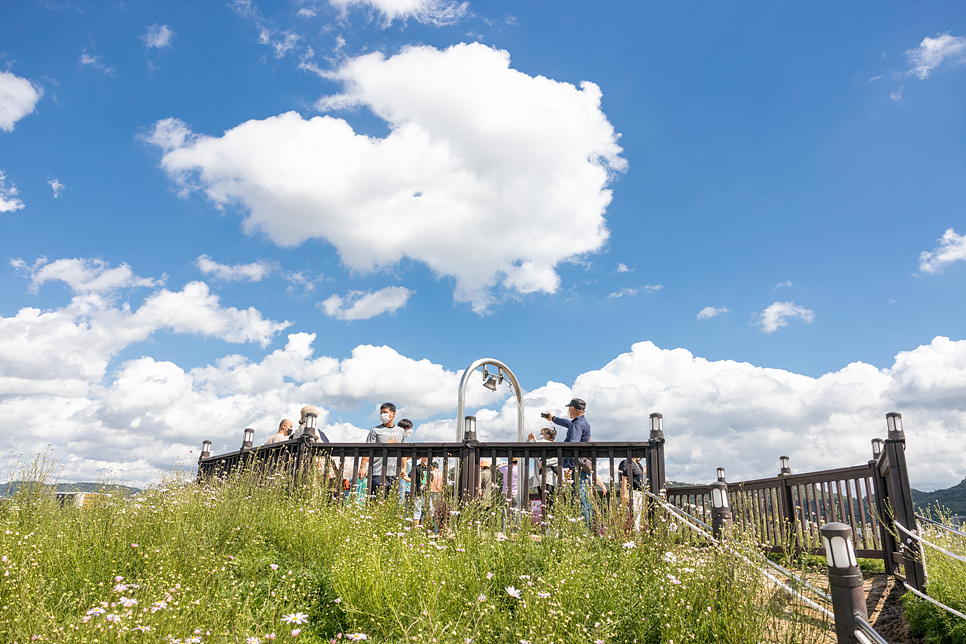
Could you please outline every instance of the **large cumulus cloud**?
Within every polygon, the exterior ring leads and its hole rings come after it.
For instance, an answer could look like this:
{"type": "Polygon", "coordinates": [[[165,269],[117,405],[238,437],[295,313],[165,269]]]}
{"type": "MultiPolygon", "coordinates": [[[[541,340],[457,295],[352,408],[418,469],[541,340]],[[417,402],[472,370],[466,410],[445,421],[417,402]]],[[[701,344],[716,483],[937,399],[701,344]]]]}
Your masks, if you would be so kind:
{"type": "Polygon", "coordinates": [[[345,120],[327,115],[306,120],[294,112],[241,124],[218,137],[196,134],[177,118],[157,122],[147,139],[163,149],[162,167],[184,194],[199,189],[218,206],[237,204],[246,212],[245,231],[262,231],[279,245],[292,246],[317,237],[333,244],[347,268],[364,272],[390,267],[406,257],[427,264],[437,275],[455,278],[455,298],[483,311],[494,302],[497,292],[553,292],[559,287],[558,264],[601,249],[608,237],[604,213],[612,198],[608,186],[615,172],[626,168],[616,134],[601,109],[601,90],[591,82],[574,85],[512,70],[508,53],[478,44],[462,44],[441,51],[431,47],[411,47],[390,58],[378,53],[351,58],[327,76],[344,84],[344,93],[319,99],[320,110],[367,109],[386,122],[391,132],[384,139],[360,134],[345,120]]]}

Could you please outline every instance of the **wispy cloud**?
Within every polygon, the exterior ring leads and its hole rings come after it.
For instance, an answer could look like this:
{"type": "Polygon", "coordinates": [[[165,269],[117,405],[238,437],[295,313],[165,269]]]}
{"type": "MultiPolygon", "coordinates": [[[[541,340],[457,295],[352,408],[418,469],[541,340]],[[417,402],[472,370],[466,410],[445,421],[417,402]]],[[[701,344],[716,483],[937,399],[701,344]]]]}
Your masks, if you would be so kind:
{"type": "Polygon", "coordinates": [[[401,2],[397,0],[329,0],[331,5],[341,9],[344,15],[350,8],[359,7],[371,12],[379,12],[383,18],[383,27],[387,28],[397,19],[404,22],[411,17],[424,25],[437,26],[457,24],[469,12],[469,2],[456,2],[449,0],[406,0],[401,2]]]}
{"type": "Polygon", "coordinates": [[[316,287],[323,277],[321,274],[316,278],[311,278],[301,271],[296,272],[290,271],[286,271],[281,274],[282,278],[290,283],[286,290],[290,293],[295,293],[300,290],[304,295],[314,291],[316,287]]]}
{"type": "Polygon", "coordinates": [[[895,101],[899,101],[902,97],[902,93],[905,86],[900,86],[900,88],[890,93],[890,98],[895,101]]]}
{"type": "Polygon", "coordinates": [[[626,296],[632,296],[638,293],[649,293],[658,291],[662,289],[663,285],[646,285],[642,287],[634,288],[626,287],[611,293],[606,297],[611,298],[618,298],[626,296]]]}
{"type": "Polygon", "coordinates": [[[268,263],[260,261],[247,264],[226,265],[213,261],[208,255],[204,254],[197,258],[195,263],[204,274],[228,281],[260,281],[274,270],[274,266],[268,263]]]}
{"type": "Polygon", "coordinates": [[[927,79],[935,68],[945,63],[952,66],[966,63],[966,37],[952,36],[947,33],[938,35],[934,38],[926,37],[918,47],[905,52],[908,59],[915,66],[906,73],[915,75],[921,79],[927,79]]]}
{"type": "Polygon", "coordinates": [[[99,56],[88,54],[86,48],[82,52],[79,62],[81,66],[90,66],[107,75],[113,75],[115,72],[115,67],[109,65],[103,62],[101,57],[99,56]]]}
{"type": "Polygon", "coordinates": [[[709,306],[699,311],[696,317],[699,320],[709,319],[722,314],[730,312],[727,308],[723,307],[717,308],[709,306]]]}
{"type": "Polygon", "coordinates": [[[793,284],[791,280],[786,280],[786,281],[778,283],[774,288],[773,290],[777,290],[778,288],[785,287],[791,287],[793,284]]]}
{"type": "Polygon", "coordinates": [[[626,264],[622,263],[619,263],[617,268],[617,272],[620,273],[624,273],[633,272],[634,268],[629,268],[626,264]]]}
{"type": "Polygon", "coordinates": [[[147,27],[147,32],[140,37],[148,48],[166,48],[171,46],[172,41],[176,34],[168,25],[161,25],[155,24],[147,27]]]}
{"type": "Polygon", "coordinates": [[[60,182],[57,178],[48,179],[48,183],[51,187],[53,192],[53,198],[58,198],[62,193],[66,187],[65,185],[60,182]]]}
{"type": "Polygon", "coordinates": [[[406,305],[409,298],[414,292],[404,287],[388,287],[375,292],[350,291],[348,295],[344,298],[338,295],[333,295],[318,305],[328,316],[347,321],[368,319],[386,313],[391,313],[406,305]]]}
{"type": "Polygon", "coordinates": [[[0,170],[0,212],[12,212],[24,208],[24,203],[17,197],[18,191],[14,184],[11,183],[9,187],[6,184],[6,176],[4,172],[0,170]]]}
{"type": "Polygon", "coordinates": [[[807,309],[792,302],[776,302],[757,314],[758,318],[756,323],[760,328],[761,332],[768,334],[773,333],[780,327],[784,327],[788,325],[787,320],[791,318],[798,318],[810,323],[815,317],[814,311],[807,309]]]}
{"type": "Polygon", "coordinates": [[[10,260],[10,264],[17,272],[30,278],[29,292],[38,294],[40,286],[49,281],[60,281],[65,283],[76,293],[110,293],[122,288],[149,287],[157,287],[164,283],[166,276],[158,280],[140,277],[134,274],[130,266],[124,263],[113,269],[102,259],[75,258],[71,259],[65,258],[49,263],[46,257],[39,257],[31,267],[21,258],[10,260]]]}
{"type": "Polygon", "coordinates": [[[940,243],[931,251],[923,251],[920,255],[919,270],[928,273],[942,272],[946,266],[957,261],[966,260],[966,235],[957,235],[953,228],[948,228],[938,242],[940,243]]]}

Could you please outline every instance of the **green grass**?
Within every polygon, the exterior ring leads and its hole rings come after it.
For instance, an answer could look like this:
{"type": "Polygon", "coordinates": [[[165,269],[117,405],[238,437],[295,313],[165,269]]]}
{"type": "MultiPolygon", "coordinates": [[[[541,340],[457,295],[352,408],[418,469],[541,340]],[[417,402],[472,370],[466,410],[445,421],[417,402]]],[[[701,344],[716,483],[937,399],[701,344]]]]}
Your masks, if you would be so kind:
{"type": "MultiPolygon", "coordinates": [[[[563,501],[547,529],[523,521],[505,530],[503,512],[474,505],[440,507],[440,534],[416,528],[394,499],[362,506],[332,501],[314,481],[294,482],[244,473],[229,480],[199,485],[172,480],[135,498],[111,498],[82,508],[62,507],[40,486],[25,486],[13,501],[0,505],[0,641],[76,643],[203,641],[239,643],[253,636],[261,641],[326,642],[364,633],[370,642],[484,643],[657,642],[810,642],[828,628],[794,603],[775,602],[761,575],[660,516],[645,532],[632,533],[622,512],[601,513],[601,536],[591,536],[577,510],[563,501]],[[306,614],[306,624],[287,624],[285,615],[306,614]]],[[[42,481],[51,468],[41,463],[33,476],[42,481]]]]}
{"type": "MultiPolygon", "coordinates": [[[[927,644],[966,644],[966,621],[910,593],[906,593],[902,599],[906,618],[913,631],[922,637],[927,644]]],[[[962,613],[966,613],[966,564],[924,545],[925,563],[927,577],[925,593],[932,598],[962,613]]],[[[923,521],[921,534],[924,539],[951,552],[966,557],[966,539],[923,521]]]]}

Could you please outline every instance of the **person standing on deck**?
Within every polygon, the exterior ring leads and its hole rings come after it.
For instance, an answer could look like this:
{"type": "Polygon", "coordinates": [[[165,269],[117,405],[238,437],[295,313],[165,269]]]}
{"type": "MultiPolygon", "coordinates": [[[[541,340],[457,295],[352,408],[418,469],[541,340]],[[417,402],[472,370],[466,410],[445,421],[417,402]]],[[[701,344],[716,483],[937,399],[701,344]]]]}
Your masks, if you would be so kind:
{"type": "MultiPolygon", "coordinates": [[[[564,442],[591,442],[591,427],[585,416],[586,402],[578,398],[574,398],[567,404],[569,419],[559,418],[546,411],[541,416],[559,426],[567,428],[567,434],[564,442]]],[[[592,474],[582,470],[578,462],[571,458],[563,460],[563,467],[573,470],[575,482],[583,516],[587,525],[591,528],[591,506],[589,494],[589,489],[591,485],[592,474]]]]}

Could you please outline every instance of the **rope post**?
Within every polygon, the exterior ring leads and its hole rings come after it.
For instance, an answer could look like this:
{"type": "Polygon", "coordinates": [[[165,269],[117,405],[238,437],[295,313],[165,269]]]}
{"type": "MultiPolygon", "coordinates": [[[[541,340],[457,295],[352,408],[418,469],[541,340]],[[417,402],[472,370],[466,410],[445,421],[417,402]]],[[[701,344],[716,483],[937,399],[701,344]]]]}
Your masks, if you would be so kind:
{"type": "Polygon", "coordinates": [[[729,506],[728,491],[728,486],[725,480],[724,468],[717,468],[718,480],[710,484],[712,505],[712,531],[714,538],[720,541],[727,539],[729,533],[732,520],[732,513],[729,506]]]}
{"type": "MultiPolygon", "coordinates": [[[[886,413],[888,436],[884,444],[884,452],[888,461],[887,488],[893,519],[908,530],[915,531],[917,526],[914,506],[905,455],[905,438],[903,430],[901,414],[897,412],[886,413]]],[[[898,539],[903,561],[903,565],[906,581],[917,590],[925,590],[925,573],[919,558],[920,548],[914,539],[904,534],[899,534],[898,539]]]]}
{"type": "MultiPolygon", "coordinates": [[[[649,448],[647,454],[647,480],[649,491],[659,497],[666,488],[665,475],[664,448],[665,440],[663,430],[663,415],[656,412],[650,414],[649,448]]],[[[649,517],[653,520],[657,508],[652,504],[649,511],[649,517]]]]}
{"type": "Polygon", "coordinates": [[[838,644],[850,644],[856,641],[854,635],[857,626],[856,614],[867,622],[868,618],[862,575],[858,567],[853,544],[853,535],[851,527],[842,523],[834,522],[823,525],[820,530],[827,558],[829,585],[834,617],[836,635],[838,644]]]}

